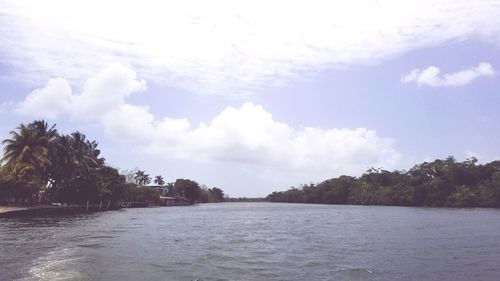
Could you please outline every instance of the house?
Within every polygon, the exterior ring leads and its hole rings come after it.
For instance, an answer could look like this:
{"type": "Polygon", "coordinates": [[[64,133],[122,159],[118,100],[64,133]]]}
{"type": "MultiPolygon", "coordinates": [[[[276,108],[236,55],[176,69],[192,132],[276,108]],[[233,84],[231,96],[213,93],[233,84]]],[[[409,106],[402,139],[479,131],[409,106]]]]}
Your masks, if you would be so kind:
{"type": "Polygon", "coordinates": [[[155,189],[159,192],[161,196],[166,196],[168,193],[168,187],[166,186],[152,185],[148,185],[147,187],[155,189]]]}
{"type": "Polygon", "coordinates": [[[173,206],[175,205],[176,199],[175,197],[165,196],[160,196],[160,205],[165,206],[173,206]]]}
{"type": "Polygon", "coordinates": [[[183,206],[190,205],[190,203],[186,198],[180,197],[162,196],[160,196],[160,205],[163,206],[183,206]]]}

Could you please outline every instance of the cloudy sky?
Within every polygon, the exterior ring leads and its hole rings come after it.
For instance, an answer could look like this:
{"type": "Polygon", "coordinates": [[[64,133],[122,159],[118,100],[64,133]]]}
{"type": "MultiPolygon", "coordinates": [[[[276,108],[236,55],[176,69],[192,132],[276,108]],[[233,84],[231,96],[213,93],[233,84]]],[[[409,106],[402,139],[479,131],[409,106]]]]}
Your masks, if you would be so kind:
{"type": "Polygon", "coordinates": [[[8,138],[8,132],[21,123],[41,118],[56,124],[63,134],[78,130],[98,141],[108,163],[123,170],[141,168],[153,175],[162,174],[169,182],[179,178],[190,178],[209,186],[217,186],[233,196],[264,196],[273,191],[346,174],[357,176],[369,168],[406,169],[419,162],[453,155],[460,160],[474,156],[485,162],[500,158],[500,79],[500,3],[496,1],[443,0],[385,1],[178,1],[46,1],[0,0],[0,138],[8,138]]]}

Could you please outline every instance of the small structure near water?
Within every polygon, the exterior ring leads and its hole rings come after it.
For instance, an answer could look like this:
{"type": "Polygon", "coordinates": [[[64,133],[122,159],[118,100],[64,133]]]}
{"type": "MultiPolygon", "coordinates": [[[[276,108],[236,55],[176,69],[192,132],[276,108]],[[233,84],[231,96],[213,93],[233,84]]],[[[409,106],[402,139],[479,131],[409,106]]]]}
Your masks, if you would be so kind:
{"type": "Polygon", "coordinates": [[[149,203],[147,202],[120,202],[119,205],[122,208],[144,208],[149,207],[149,203]]]}
{"type": "Polygon", "coordinates": [[[173,206],[175,204],[176,200],[176,198],[175,197],[165,196],[160,196],[160,205],[165,206],[173,206]]]}
{"type": "Polygon", "coordinates": [[[190,205],[190,203],[186,198],[178,197],[164,196],[160,196],[160,206],[183,206],[190,205]]]}

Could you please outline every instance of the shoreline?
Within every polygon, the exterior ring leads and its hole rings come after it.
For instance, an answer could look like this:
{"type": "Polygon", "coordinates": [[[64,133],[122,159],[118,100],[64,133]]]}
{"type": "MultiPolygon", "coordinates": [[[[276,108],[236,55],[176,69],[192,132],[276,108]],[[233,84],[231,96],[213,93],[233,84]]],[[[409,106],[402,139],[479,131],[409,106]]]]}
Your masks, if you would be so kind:
{"type": "Polygon", "coordinates": [[[20,206],[0,206],[0,218],[22,217],[25,216],[43,216],[62,215],[66,215],[89,212],[87,213],[95,212],[115,210],[119,208],[103,208],[99,206],[61,206],[41,205],[39,206],[28,206],[24,207],[20,206]]]}
{"type": "Polygon", "coordinates": [[[30,207],[20,207],[4,206],[0,206],[0,215],[12,212],[27,210],[30,207]]]}

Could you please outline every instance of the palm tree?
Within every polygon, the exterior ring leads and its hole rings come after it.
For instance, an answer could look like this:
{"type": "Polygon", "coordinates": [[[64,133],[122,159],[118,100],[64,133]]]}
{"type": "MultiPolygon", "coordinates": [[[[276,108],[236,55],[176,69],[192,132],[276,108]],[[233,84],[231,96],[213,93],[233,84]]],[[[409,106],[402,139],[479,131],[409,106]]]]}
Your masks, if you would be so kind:
{"type": "Polygon", "coordinates": [[[44,184],[49,183],[49,187],[53,185],[53,178],[52,180],[53,170],[56,162],[54,158],[54,154],[55,146],[58,140],[59,136],[58,132],[55,128],[56,124],[49,126],[49,124],[43,120],[36,120],[28,124],[28,127],[33,130],[35,134],[37,134],[40,139],[47,142],[48,153],[48,157],[50,161],[51,165],[49,167],[45,167],[41,174],[44,184]]]}
{"type": "Polygon", "coordinates": [[[10,131],[11,138],[3,140],[2,143],[4,146],[4,154],[1,160],[8,165],[16,165],[17,163],[21,163],[32,166],[39,174],[51,165],[48,153],[48,139],[39,135],[37,131],[23,124],[22,124],[17,128],[18,132],[14,131],[10,131]]]}
{"type": "Polygon", "coordinates": [[[71,185],[77,180],[89,175],[98,169],[104,167],[104,158],[99,158],[100,151],[97,147],[97,142],[87,140],[85,135],[77,131],[69,135],[59,135],[53,140],[50,151],[50,155],[53,165],[50,171],[48,188],[52,196],[55,196],[59,191],[71,185]]]}
{"type": "Polygon", "coordinates": [[[160,175],[159,175],[155,177],[154,182],[159,185],[162,186],[166,183],[165,182],[162,176],[160,175]]]}
{"type": "Polygon", "coordinates": [[[2,143],[4,146],[4,154],[1,161],[11,168],[15,180],[15,184],[20,186],[21,190],[25,190],[23,197],[35,197],[46,182],[46,171],[50,168],[51,164],[49,157],[49,151],[48,147],[49,139],[33,126],[21,124],[17,129],[19,131],[10,131],[11,138],[3,140],[2,143]]]}
{"type": "Polygon", "coordinates": [[[100,151],[96,149],[97,143],[88,141],[85,135],[77,131],[70,135],[71,139],[70,145],[71,149],[71,161],[75,168],[75,171],[82,173],[85,173],[89,171],[93,168],[97,168],[101,160],[97,158],[100,151]]]}
{"type": "Polygon", "coordinates": [[[135,181],[137,184],[141,184],[142,182],[142,178],[144,177],[145,173],[145,171],[141,170],[137,170],[135,173],[134,177],[135,181]]]}
{"type": "Polygon", "coordinates": [[[96,162],[97,166],[103,166],[105,163],[105,158],[99,157],[100,153],[101,153],[100,149],[97,148],[98,144],[96,141],[91,141],[87,140],[86,142],[87,150],[88,155],[89,155],[94,158],[95,162],[96,162]]]}
{"type": "Polygon", "coordinates": [[[28,127],[34,130],[41,137],[46,137],[49,141],[53,140],[58,136],[58,132],[55,128],[55,124],[49,127],[48,123],[43,120],[35,120],[28,125],[28,127]]]}
{"type": "Polygon", "coordinates": [[[171,183],[167,183],[166,187],[167,185],[168,194],[172,196],[173,196],[177,195],[174,193],[176,193],[175,191],[175,187],[174,183],[170,182],[171,183]]]}
{"type": "Polygon", "coordinates": [[[72,149],[72,140],[70,136],[66,135],[58,136],[51,146],[49,153],[52,165],[48,178],[49,183],[48,188],[49,191],[53,196],[59,188],[64,185],[67,180],[71,178],[74,173],[75,168],[72,160],[73,156],[72,149]]]}
{"type": "Polygon", "coordinates": [[[151,178],[148,173],[147,175],[146,173],[146,176],[145,174],[142,180],[143,184],[146,185],[150,184],[152,179],[151,178]]]}
{"type": "Polygon", "coordinates": [[[142,186],[149,184],[151,181],[151,177],[142,170],[137,170],[139,171],[136,171],[134,178],[137,184],[138,184],[142,186]]]}

